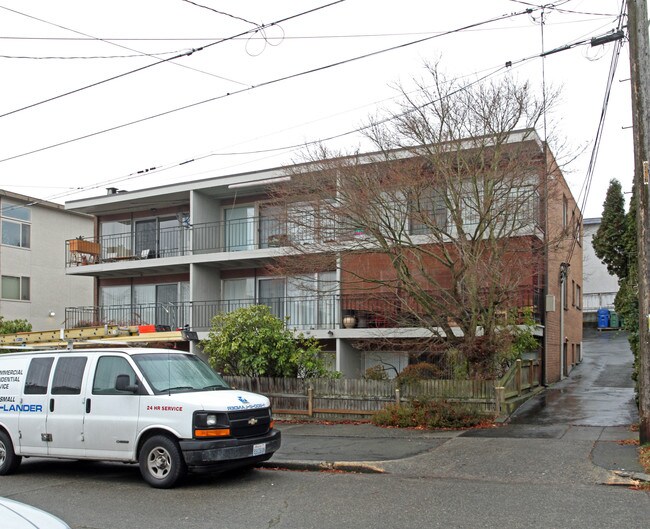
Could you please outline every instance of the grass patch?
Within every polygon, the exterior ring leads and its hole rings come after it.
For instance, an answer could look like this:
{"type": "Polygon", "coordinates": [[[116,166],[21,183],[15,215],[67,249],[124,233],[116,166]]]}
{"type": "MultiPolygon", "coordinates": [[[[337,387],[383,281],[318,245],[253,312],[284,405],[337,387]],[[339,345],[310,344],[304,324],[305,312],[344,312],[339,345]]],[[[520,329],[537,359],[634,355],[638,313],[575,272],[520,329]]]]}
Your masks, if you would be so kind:
{"type": "Polygon", "coordinates": [[[378,426],[387,426],[409,428],[442,429],[447,428],[469,428],[483,425],[487,422],[491,422],[492,417],[488,416],[477,407],[473,405],[445,400],[413,400],[407,404],[399,406],[392,404],[375,414],[372,418],[372,423],[378,426]]]}

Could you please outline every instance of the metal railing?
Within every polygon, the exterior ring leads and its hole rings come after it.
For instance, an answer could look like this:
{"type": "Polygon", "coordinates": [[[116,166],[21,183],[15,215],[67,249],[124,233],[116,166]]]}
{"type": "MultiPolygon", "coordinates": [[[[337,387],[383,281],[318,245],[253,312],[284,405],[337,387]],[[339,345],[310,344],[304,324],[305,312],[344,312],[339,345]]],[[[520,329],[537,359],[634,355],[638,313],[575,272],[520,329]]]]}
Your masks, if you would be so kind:
{"type": "MultiPolygon", "coordinates": [[[[129,304],[102,306],[66,307],[66,328],[111,324],[122,325],[137,325],[150,324],[181,328],[188,325],[194,330],[206,330],[210,328],[213,317],[218,314],[231,312],[239,308],[259,304],[268,305],[275,316],[285,319],[289,328],[299,330],[323,330],[341,328],[374,328],[427,327],[431,323],[424,310],[404,306],[403,301],[396,296],[387,294],[347,294],[327,294],[293,297],[270,297],[266,298],[165,303],[129,304]]],[[[532,312],[533,320],[540,321],[539,291],[531,289],[523,289],[511,300],[510,309],[532,312]]]]}
{"type": "MultiPolygon", "coordinates": [[[[334,221],[316,228],[314,218],[299,221],[276,217],[262,216],[163,228],[139,229],[137,222],[128,233],[105,235],[95,238],[81,238],[66,240],[66,267],[94,264],[226,252],[237,252],[319,242],[349,241],[365,234],[363,229],[342,223],[335,225],[334,221]]],[[[429,233],[427,227],[413,224],[411,233],[424,235],[429,233]]]]}
{"type": "MultiPolygon", "coordinates": [[[[240,219],[149,230],[107,235],[96,238],[79,238],[66,241],[66,267],[102,263],[192,255],[196,254],[243,251],[288,245],[289,241],[285,222],[265,217],[240,219]]],[[[296,240],[296,234],[291,239],[296,240]]]]}

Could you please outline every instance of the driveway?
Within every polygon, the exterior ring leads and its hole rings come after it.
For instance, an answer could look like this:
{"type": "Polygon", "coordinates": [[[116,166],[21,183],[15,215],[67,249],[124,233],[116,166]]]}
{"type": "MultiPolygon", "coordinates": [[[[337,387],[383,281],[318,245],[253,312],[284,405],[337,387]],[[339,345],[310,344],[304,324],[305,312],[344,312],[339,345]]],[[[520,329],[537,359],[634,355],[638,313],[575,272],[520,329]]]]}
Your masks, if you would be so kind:
{"type": "Polygon", "coordinates": [[[510,424],[547,425],[567,425],[605,427],[626,426],[638,422],[638,412],[635,404],[634,383],[631,377],[633,360],[626,333],[609,331],[598,331],[590,329],[585,331],[583,342],[583,361],[573,370],[568,378],[554,385],[538,396],[530,400],[511,417],[510,424]]]}
{"type": "Polygon", "coordinates": [[[633,356],[624,332],[585,330],[583,342],[583,361],[562,381],[553,385],[521,406],[510,418],[507,424],[500,428],[485,430],[473,430],[463,433],[461,437],[479,438],[550,439],[576,443],[583,441],[593,443],[589,456],[592,463],[604,469],[643,472],[638,460],[638,449],[630,441],[638,438],[638,434],[631,429],[631,425],[638,422],[638,413],[635,402],[634,383],[632,379],[633,356]]]}

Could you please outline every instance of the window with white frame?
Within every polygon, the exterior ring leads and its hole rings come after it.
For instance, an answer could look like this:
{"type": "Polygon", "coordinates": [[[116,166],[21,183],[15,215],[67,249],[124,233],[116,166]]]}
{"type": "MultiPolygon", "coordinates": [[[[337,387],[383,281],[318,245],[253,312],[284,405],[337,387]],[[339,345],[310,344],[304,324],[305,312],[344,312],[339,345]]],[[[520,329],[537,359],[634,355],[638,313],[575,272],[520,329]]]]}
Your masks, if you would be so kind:
{"type": "Polygon", "coordinates": [[[31,299],[30,286],[30,277],[14,276],[7,276],[3,275],[1,278],[1,297],[4,299],[11,300],[28,301],[31,299]]]}
{"type": "Polygon", "coordinates": [[[24,248],[30,248],[31,244],[31,209],[21,204],[3,199],[1,205],[2,227],[2,244],[12,246],[24,248]]]}

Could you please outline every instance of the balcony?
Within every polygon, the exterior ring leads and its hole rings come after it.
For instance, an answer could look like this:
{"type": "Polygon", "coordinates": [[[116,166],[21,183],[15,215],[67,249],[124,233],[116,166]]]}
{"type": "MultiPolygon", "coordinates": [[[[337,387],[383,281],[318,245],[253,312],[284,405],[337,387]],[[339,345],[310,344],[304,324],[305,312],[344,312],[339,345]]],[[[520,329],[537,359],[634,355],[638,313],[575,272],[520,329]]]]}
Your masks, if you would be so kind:
{"type": "MultiPolygon", "coordinates": [[[[285,223],[266,217],[251,218],[147,230],[118,234],[105,235],[98,238],[79,238],[66,241],[66,267],[71,267],[87,265],[194,255],[210,253],[248,251],[289,245],[289,238],[285,223]]],[[[293,240],[298,240],[298,234],[292,234],[293,240]]]]}
{"type": "MultiPolygon", "coordinates": [[[[177,329],[187,325],[194,330],[209,330],[212,318],[217,314],[229,312],[258,303],[269,306],[273,314],[287,321],[287,327],[301,331],[349,328],[414,328],[425,327],[427,319],[424,315],[419,316],[417,309],[405,310],[398,298],[390,294],[362,295],[323,294],[299,297],[264,298],[257,301],[249,299],[117,305],[106,306],[66,307],[66,328],[72,328],[110,324],[123,326],[149,324],[177,329]]],[[[512,301],[512,306],[523,312],[530,309],[534,321],[539,323],[541,315],[539,302],[541,298],[539,290],[522,289],[512,301]]]]}

